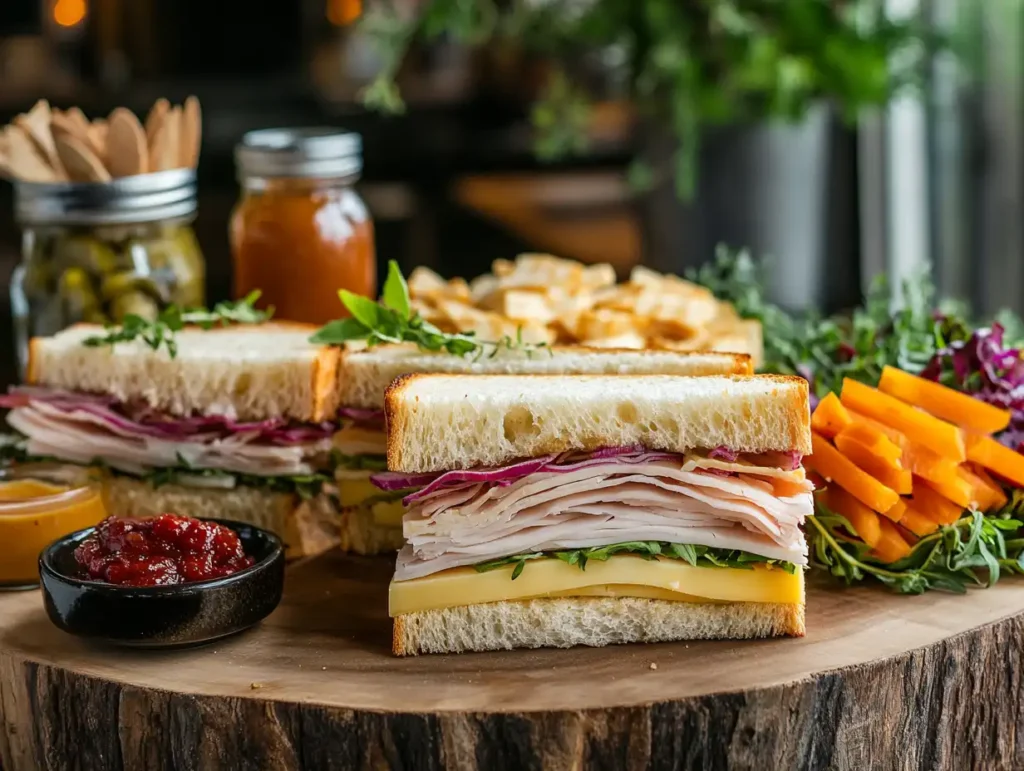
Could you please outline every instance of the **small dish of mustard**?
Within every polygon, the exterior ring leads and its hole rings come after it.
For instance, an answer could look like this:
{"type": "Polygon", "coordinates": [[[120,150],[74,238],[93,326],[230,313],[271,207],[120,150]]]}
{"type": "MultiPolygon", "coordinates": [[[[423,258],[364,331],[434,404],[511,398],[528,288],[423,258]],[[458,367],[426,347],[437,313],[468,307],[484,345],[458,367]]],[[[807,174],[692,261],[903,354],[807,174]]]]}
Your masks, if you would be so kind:
{"type": "Polygon", "coordinates": [[[95,525],[106,517],[100,480],[88,469],[46,464],[29,464],[0,470],[0,591],[33,588],[39,585],[39,555],[50,543],[69,534],[95,525]]]}

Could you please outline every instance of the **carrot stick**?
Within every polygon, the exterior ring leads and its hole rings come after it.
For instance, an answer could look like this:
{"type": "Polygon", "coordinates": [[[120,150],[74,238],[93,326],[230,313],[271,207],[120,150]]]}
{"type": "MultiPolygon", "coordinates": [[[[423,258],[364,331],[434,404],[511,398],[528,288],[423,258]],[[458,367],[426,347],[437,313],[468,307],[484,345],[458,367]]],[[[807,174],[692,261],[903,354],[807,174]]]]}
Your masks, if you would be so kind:
{"type": "Polygon", "coordinates": [[[847,413],[850,415],[852,422],[871,426],[881,432],[897,445],[902,446],[902,443],[906,441],[906,437],[901,432],[886,425],[862,413],[857,412],[851,409],[847,409],[847,413]]]}
{"type": "Polygon", "coordinates": [[[990,492],[991,498],[991,509],[997,509],[1006,505],[1008,499],[1001,485],[997,482],[978,464],[971,464],[969,471],[976,477],[987,487],[990,492]]]}
{"type": "Polygon", "coordinates": [[[846,377],[843,382],[841,400],[844,406],[862,413],[902,432],[907,436],[938,453],[959,463],[967,459],[962,435],[958,428],[877,390],[846,377]]]}
{"type": "Polygon", "coordinates": [[[825,437],[830,439],[851,424],[851,419],[846,409],[842,404],[836,394],[829,392],[818,404],[812,416],[811,423],[812,429],[825,437]]]}
{"type": "Polygon", "coordinates": [[[907,507],[901,498],[889,509],[884,512],[881,512],[881,515],[890,521],[896,523],[900,522],[906,511],[907,507]]]}
{"type": "Polygon", "coordinates": [[[939,455],[927,448],[908,440],[902,445],[903,453],[902,464],[916,476],[938,483],[957,476],[958,463],[939,455]]]}
{"type": "Polygon", "coordinates": [[[812,455],[804,460],[805,464],[830,481],[841,487],[871,509],[880,512],[889,510],[899,499],[898,494],[858,467],[841,453],[824,437],[812,432],[812,455]]]}
{"type": "Polygon", "coordinates": [[[901,495],[909,494],[912,490],[912,475],[910,470],[902,468],[898,462],[890,462],[876,454],[868,447],[853,439],[843,431],[835,439],[835,445],[844,455],[862,469],[881,482],[901,495]]]}
{"type": "MultiPolygon", "coordinates": [[[[902,455],[902,451],[900,447],[889,439],[884,433],[869,425],[865,424],[854,423],[844,429],[837,435],[837,439],[841,437],[865,446],[869,452],[886,461],[892,462],[899,461],[902,455]]],[[[836,441],[837,448],[842,446],[836,441]]]]}
{"type": "Polygon", "coordinates": [[[975,505],[974,492],[970,483],[964,479],[957,473],[952,477],[937,481],[929,479],[923,479],[922,484],[929,486],[945,498],[963,509],[969,508],[975,505]]]}
{"type": "Polygon", "coordinates": [[[900,525],[907,529],[916,536],[923,537],[935,532],[939,527],[939,523],[931,518],[925,516],[911,507],[907,507],[900,521],[900,525]]]}
{"type": "Polygon", "coordinates": [[[1019,487],[1024,487],[1024,455],[1004,446],[991,437],[970,434],[967,438],[968,450],[968,457],[971,461],[980,465],[989,471],[1019,487]]]}
{"type": "Polygon", "coordinates": [[[920,408],[936,417],[962,427],[986,434],[992,434],[1003,430],[1010,424],[1011,412],[986,403],[967,394],[887,365],[883,370],[878,390],[902,401],[920,408]]]}
{"type": "Polygon", "coordinates": [[[911,504],[915,510],[943,525],[949,525],[959,520],[964,511],[962,507],[945,498],[928,485],[926,480],[915,478],[914,491],[911,497],[911,504]]]}
{"type": "Polygon", "coordinates": [[[883,518],[879,519],[881,535],[879,542],[874,547],[873,555],[882,561],[888,563],[893,563],[907,556],[911,550],[910,546],[900,533],[896,525],[883,518]]]}
{"type": "Polygon", "coordinates": [[[823,491],[823,502],[830,509],[846,518],[855,530],[854,534],[869,546],[873,547],[879,542],[881,535],[879,516],[851,495],[841,488],[834,485],[823,491]]]}

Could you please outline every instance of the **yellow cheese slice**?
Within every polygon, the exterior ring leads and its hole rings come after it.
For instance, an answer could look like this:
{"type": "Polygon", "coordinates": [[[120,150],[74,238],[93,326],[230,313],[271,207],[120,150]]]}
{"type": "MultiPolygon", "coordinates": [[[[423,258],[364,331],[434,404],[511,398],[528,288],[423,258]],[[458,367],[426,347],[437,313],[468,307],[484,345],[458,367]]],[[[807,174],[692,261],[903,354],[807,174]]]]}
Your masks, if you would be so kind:
{"type": "Polygon", "coordinates": [[[352,426],[347,426],[342,428],[333,435],[333,446],[346,455],[353,455],[368,454],[385,455],[387,451],[387,437],[386,432],[378,430],[368,429],[352,426]]]}
{"type": "Polygon", "coordinates": [[[649,597],[690,602],[724,601],[796,604],[804,602],[804,580],[802,571],[791,574],[779,568],[758,565],[752,569],[695,567],[681,560],[662,559],[649,561],[633,555],[617,555],[606,561],[589,561],[585,570],[557,559],[541,559],[527,562],[524,570],[515,580],[511,579],[512,565],[480,574],[472,567],[454,568],[421,578],[391,582],[389,602],[391,616],[448,607],[549,597],[598,596],[649,597]]]}
{"type": "Polygon", "coordinates": [[[374,503],[371,508],[374,521],[376,524],[387,527],[400,529],[402,526],[402,520],[406,510],[400,499],[395,501],[381,502],[374,503]]]}
{"type": "Polygon", "coordinates": [[[362,505],[369,498],[380,495],[381,491],[369,481],[370,472],[365,472],[365,478],[359,479],[338,478],[337,482],[340,507],[350,507],[362,505]]]}

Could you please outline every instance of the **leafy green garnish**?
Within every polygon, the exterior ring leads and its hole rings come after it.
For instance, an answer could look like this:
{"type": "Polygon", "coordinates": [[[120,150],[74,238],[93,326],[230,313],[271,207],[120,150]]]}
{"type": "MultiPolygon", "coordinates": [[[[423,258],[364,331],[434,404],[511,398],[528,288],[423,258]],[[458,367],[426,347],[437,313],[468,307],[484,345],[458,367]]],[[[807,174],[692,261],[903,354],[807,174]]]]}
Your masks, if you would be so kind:
{"type": "Polygon", "coordinates": [[[330,322],[317,331],[310,339],[314,344],[341,345],[353,341],[365,341],[368,346],[408,342],[415,343],[421,350],[437,352],[445,351],[451,354],[463,356],[474,353],[478,359],[484,356],[493,357],[502,349],[525,351],[529,355],[540,350],[552,351],[546,343],[531,344],[523,341],[521,327],[516,337],[506,336],[498,341],[482,341],[471,332],[453,334],[442,331],[413,311],[407,283],[396,262],[391,260],[380,300],[376,302],[345,290],[339,290],[340,300],[351,317],[330,322]]]}
{"type": "Polygon", "coordinates": [[[585,570],[590,560],[605,561],[617,554],[632,554],[651,561],[662,558],[683,560],[696,567],[719,567],[751,569],[757,564],[772,565],[793,574],[798,568],[792,563],[773,559],[738,550],[719,549],[704,546],[654,541],[635,541],[588,548],[520,554],[478,564],[473,567],[479,572],[487,572],[513,565],[512,580],[521,575],[527,561],[551,558],[557,559],[585,570]]]}
{"type": "Polygon", "coordinates": [[[688,275],[691,279],[709,288],[718,298],[731,302],[742,317],[756,319],[762,323],[764,346],[764,364],[759,371],[801,376],[810,380],[812,392],[819,398],[830,392],[840,392],[844,377],[876,386],[884,366],[889,365],[918,374],[935,354],[952,339],[962,339],[968,329],[966,322],[955,314],[935,314],[934,287],[926,273],[902,285],[900,310],[892,312],[890,293],[883,276],[873,283],[864,304],[847,316],[824,317],[813,312],[800,316],[790,314],[763,298],[762,266],[757,264],[746,251],[734,252],[719,246],[715,261],[688,275]]]}
{"type": "Polygon", "coordinates": [[[218,303],[212,311],[202,308],[182,309],[175,305],[171,305],[161,311],[154,321],[135,314],[126,314],[120,326],[107,326],[105,335],[92,336],[83,340],[83,345],[90,347],[113,346],[119,343],[140,340],[154,350],[159,350],[162,345],[166,348],[170,357],[175,359],[177,352],[175,334],[188,325],[194,325],[206,329],[233,324],[258,324],[269,320],[273,314],[272,308],[265,311],[256,309],[255,304],[261,295],[257,289],[239,301],[218,303]]]}
{"type": "Polygon", "coordinates": [[[157,468],[140,475],[111,470],[116,475],[137,478],[148,482],[155,488],[170,484],[180,484],[188,481],[187,477],[195,477],[233,479],[236,485],[255,488],[273,492],[296,494],[306,501],[316,497],[322,492],[324,484],[333,483],[333,478],[326,474],[318,474],[287,476],[262,476],[210,469],[196,469],[186,466],[157,468]]]}
{"type": "Polygon", "coordinates": [[[359,455],[347,455],[334,448],[331,452],[331,459],[334,467],[347,470],[360,471],[387,471],[387,466],[386,456],[380,455],[363,454],[359,455]]]}
{"type": "Polygon", "coordinates": [[[183,477],[197,477],[231,479],[238,485],[297,495],[307,500],[319,496],[324,485],[333,483],[332,475],[324,474],[267,477],[210,469],[197,469],[190,466],[179,455],[179,465],[175,467],[154,468],[140,475],[112,469],[101,459],[97,458],[88,463],[75,463],[51,456],[29,455],[24,446],[24,439],[12,442],[0,442],[0,466],[4,463],[52,463],[105,469],[114,475],[147,481],[155,488],[165,485],[180,483],[183,477]]]}
{"type": "MultiPolygon", "coordinates": [[[[955,523],[917,541],[909,555],[896,563],[886,564],[871,558],[867,544],[853,540],[856,530],[847,519],[818,505],[818,512],[807,520],[813,565],[850,585],[871,576],[900,594],[919,594],[934,588],[963,594],[969,586],[990,586],[997,582],[1002,572],[1024,574],[1024,539],[1007,539],[1005,533],[1020,530],[1023,521],[1002,514],[987,515],[975,510],[955,523]]],[[[1014,507],[1020,508],[1019,500],[1014,507]]]]}

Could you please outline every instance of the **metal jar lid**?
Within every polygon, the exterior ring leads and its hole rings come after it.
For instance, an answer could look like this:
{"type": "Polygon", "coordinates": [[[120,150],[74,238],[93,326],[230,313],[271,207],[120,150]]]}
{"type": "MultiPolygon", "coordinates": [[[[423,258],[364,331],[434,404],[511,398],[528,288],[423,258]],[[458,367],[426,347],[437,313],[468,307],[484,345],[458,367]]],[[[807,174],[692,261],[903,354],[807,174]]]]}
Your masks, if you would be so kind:
{"type": "Polygon", "coordinates": [[[236,147],[235,156],[238,174],[241,180],[251,177],[339,179],[358,175],[362,168],[362,142],[359,134],[323,127],[324,128],[267,129],[248,132],[236,147]]]}
{"type": "Polygon", "coordinates": [[[15,215],[18,221],[25,224],[88,225],[127,224],[154,222],[192,216],[198,207],[195,169],[176,169],[115,179],[106,183],[35,183],[19,181],[15,183],[15,215]]]}

